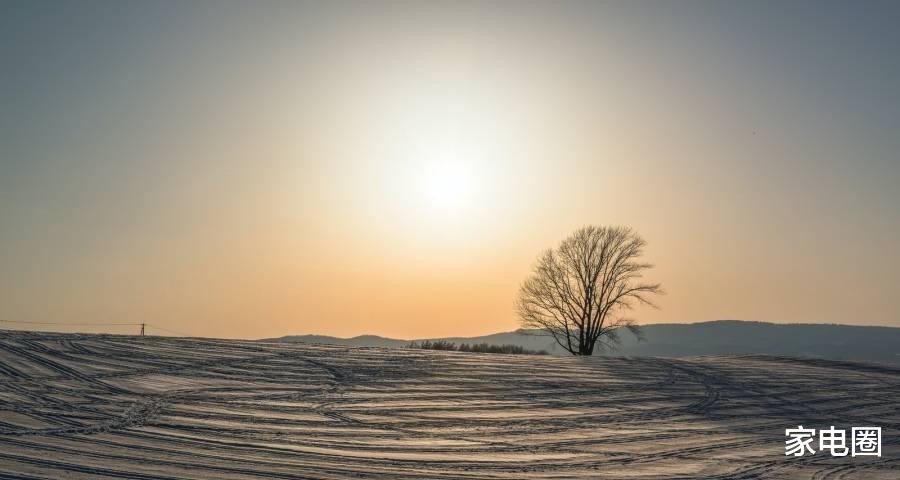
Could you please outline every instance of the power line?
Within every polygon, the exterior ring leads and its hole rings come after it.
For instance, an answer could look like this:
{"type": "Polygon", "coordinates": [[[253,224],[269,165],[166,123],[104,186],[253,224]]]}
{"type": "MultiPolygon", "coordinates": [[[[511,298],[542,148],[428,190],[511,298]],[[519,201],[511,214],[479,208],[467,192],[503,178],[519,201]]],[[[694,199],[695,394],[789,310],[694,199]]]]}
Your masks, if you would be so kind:
{"type": "Polygon", "coordinates": [[[139,326],[139,323],[79,323],[57,322],[42,322],[20,321],[16,321],[0,319],[0,323],[28,324],[49,325],[57,325],[80,326],[139,326]]]}
{"type": "Polygon", "coordinates": [[[180,332],[150,324],[145,324],[149,327],[166,332],[182,336],[189,337],[193,335],[185,333],[184,332],[180,332]]]}
{"type": "Polygon", "coordinates": [[[0,318],[0,323],[20,324],[29,325],[45,325],[68,326],[140,326],[142,336],[144,331],[145,326],[168,333],[186,337],[190,337],[193,335],[146,323],[119,323],[107,322],[103,323],[97,322],[72,322],[45,322],[23,321],[5,320],[0,318]]]}

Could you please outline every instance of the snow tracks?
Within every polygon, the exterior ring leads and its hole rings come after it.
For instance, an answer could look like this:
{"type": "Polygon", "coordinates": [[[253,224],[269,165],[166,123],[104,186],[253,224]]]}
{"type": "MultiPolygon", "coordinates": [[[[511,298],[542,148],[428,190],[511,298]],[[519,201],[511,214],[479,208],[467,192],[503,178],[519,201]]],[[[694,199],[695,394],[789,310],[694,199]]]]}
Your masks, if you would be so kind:
{"type": "Polygon", "coordinates": [[[123,479],[301,479],[376,478],[380,479],[671,478],[900,478],[900,369],[884,366],[792,358],[756,356],[679,359],[633,358],[573,358],[500,355],[174,338],[52,334],[0,331],[0,479],[112,478],[123,479]],[[833,458],[825,454],[796,458],[784,456],[784,430],[801,424],[812,428],[882,426],[883,457],[833,458]]]}

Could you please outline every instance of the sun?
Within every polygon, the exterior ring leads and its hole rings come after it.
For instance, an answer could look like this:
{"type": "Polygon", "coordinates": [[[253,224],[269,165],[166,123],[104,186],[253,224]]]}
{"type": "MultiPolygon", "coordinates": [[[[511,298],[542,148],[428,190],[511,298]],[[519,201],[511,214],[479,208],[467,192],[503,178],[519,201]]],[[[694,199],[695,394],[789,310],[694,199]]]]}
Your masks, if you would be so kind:
{"type": "Polygon", "coordinates": [[[469,207],[472,200],[474,183],[473,175],[461,162],[445,161],[437,161],[425,166],[421,183],[423,193],[427,202],[434,208],[446,213],[462,211],[469,207]]]}
{"type": "Polygon", "coordinates": [[[403,73],[391,71],[368,92],[369,102],[360,119],[361,138],[347,145],[367,160],[381,176],[361,180],[376,186],[369,208],[388,210],[393,222],[405,221],[413,228],[419,228],[425,223],[452,220],[454,233],[481,228],[481,222],[504,207],[512,197],[507,194],[513,179],[508,175],[511,165],[520,164],[524,157],[519,153],[529,141],[522,139],[525,126],[514,105],[507,100],[505,87],[472,74],[469,66],[457,72],[448,71],[443,64],[432,69],[424,67],[403,73]]]}

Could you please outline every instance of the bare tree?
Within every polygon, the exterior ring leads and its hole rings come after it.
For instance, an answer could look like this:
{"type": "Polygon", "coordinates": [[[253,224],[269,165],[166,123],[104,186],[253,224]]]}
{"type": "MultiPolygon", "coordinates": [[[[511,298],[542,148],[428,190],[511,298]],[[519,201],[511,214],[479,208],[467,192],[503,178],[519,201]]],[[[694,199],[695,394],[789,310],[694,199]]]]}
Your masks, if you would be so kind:
{"type": "Polygon", "coordinates": [[[640,328],[633,319],[621,316],[637,304],[654,306],[649,297],[664,293],[660,284],[642,282],[643,271],[653,266],[639,261],[646,242],[629,227],[586,226],[580,229],[561,242],[557,248],[546,251],[539,258],[531,275],[521,286],[516,306],[523,328],[538,329],[553,337],[558,344],[573,355],[592,355],[597,345],[610,346],[620,343],[619,332],[623,327],[642,339],[640,328]]]}

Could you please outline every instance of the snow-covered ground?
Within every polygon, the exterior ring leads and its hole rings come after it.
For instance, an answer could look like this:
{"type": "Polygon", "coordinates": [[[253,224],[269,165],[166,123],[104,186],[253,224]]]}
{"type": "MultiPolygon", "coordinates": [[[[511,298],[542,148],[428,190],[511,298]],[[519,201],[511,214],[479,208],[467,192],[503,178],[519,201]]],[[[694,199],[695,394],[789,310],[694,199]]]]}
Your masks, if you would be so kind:
{"type": "Polygon", "coordinates": [[[0,479],[119,478],[135,479],[302,478],[556,478],[656,479],[661,478],[900,478],[900,367],[769,357],[700,357],[691,359],[538,357],[175,338],[0,332],[0,479]],[[798,458],[784,456],[784,430],[799,425],[816,428],[880,425],[883,431],[882,457],[834,458],[823,452],[798,458]]]}

